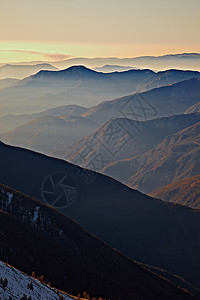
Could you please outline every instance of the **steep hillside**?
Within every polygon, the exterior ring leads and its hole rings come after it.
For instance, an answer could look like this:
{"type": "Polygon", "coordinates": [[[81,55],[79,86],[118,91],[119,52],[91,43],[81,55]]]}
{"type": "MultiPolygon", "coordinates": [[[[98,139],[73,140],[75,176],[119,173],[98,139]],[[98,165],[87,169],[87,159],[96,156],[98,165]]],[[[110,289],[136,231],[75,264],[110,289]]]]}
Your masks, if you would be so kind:
{"type": "Polygon", "coordinates": [[[140,161],[136,174],[131,176],[127,181],[128,185],[136,187],[146,193],[153,191],[153,190],[184,178],[196,175],[200,173],[200,163],[199,159],[200,151],[200,123],[196,124],[177,133],[176,135],[169,136],[162,141],[162,143],[148,153],[145,153],[145,160],[141,157],[136,158],[137,161],[140,161]]]}
{"type": "Polygon", "coordinates": [[[53,205],[58,209],[79,222],[85,228],[108,243],[113,247],[121,251],[130,257],[147,264],[163,268],[182,277],[189,282],[199,287],[200,267],[200,255],[199,251],[200,243],[200,215],[187,208],[178,207],[149,197],[129,188],[118,182],[106,176],[90,171],[81,168],[61,160],[48,157],[43,155],[19,148],[13,147],[0,143],[0,182],[5,184],[53,205]]]}
{"type": "Polygon", "coordinates": [[[200,102],[197,102],[197,103],[189,107],[185,112],[186,113],[187,113],[190,114],[188,113],[200,112],[200,102]]]}
{"type": "Polygon", "coordinates": [[[199,158],[200,152],[200,122],[193,125],[176,133],[176,134],[167,136],[160,144],[143,154],[135,156],[125,160],[118,161],[109,165],[102,170],[103,174],[111,175],[115,178],[124,182],[130,186],[136,188],[145,193],[149,193],[154,190],[177,181],[179,180],[199,174],[200,170],[199,158]]]}
{"type": "Polygon", "coordinates": [[[200,175],[196,175],[196,176],[185,178],[181,180],[151,192],[151,196],[157,198],[174,203],[185,205],[195,209],[200,209],[200,175]]]}
{"type": "Polygon", "coordinates": [[[43,275],[46,282],[51,281],[52,285],[57,287],[72,294],[83,293],[83,291],[89,292],[91,296],[100,296],[111,299],[129,299],[132,297],[135,299],[146,299],[146,295],[151,299],[168,299],[169,295],[173,299],[191,299],[185,293],[169,284],[168,282],[149,272],[139,264],[125,257],[82,229],[78,224],[62,214],[58,213],[55,209],[29,197],[6,187],[1,185],[0,188],[0,207],[3,211],[0,212],[0,216],[1,249],[0,258],[6,261],[30,275],[34,271],[37,276],[43,275]]]}
{"type": "MultiPolygon", "coordinates": [[[[168,135],[175,133],[180,130],[199,122],[200,118],[200,113],[195,113],[197,114],[179,115],[156,119],[148,121],[138,122],[130,119],[122,118],[117,118],[109,121],[97,130],[96,132],[74,144],[71,150],[63,149],[54,153],[55,156],[71,161],[83,167],[97,171],[100,171],[104,168],[112,163],[123,159],[127,159],[136,155],[144,153],[157,145],[168,135]]],[[[116,173],[109,173],[110,176],[118,178],[121,181],[123,181],[123,171],[118,173],[119,177],[116,177],[116,173]]],[[[131,168],[130,170],[129,169],[131,175],[131,168]]]]}
{"type": "Polygon", "coordinates": [[[65,105],[63,106],[55,107],[51,109],[43,111],[39,113],[30,114],[16,115],[10,114],[0,117],[0,134],[9,132],[17,127],[22,125],[35,119],[40,118],[47,116],[61,117],[64,118],[71,116],[79,116],[83,114],[88,109],[81,106],[75,105],[65,105]]]}
{"type": "Polygon", "coordinates": [[[106,101],[96,106],[90,107],[92,108],[82,115],[95,121],[102,125],[110,119],[118,117],[124,117],[132,119],[139,121],[143,121],[160,117],[167,116],[184,113],[190,106],[195,104],[199,102],[200,94],[200,78],[193,78],[174,84],[164,87],[156,88],[146,92],[138,93],[130,95],[110,101],[106,101]]]}

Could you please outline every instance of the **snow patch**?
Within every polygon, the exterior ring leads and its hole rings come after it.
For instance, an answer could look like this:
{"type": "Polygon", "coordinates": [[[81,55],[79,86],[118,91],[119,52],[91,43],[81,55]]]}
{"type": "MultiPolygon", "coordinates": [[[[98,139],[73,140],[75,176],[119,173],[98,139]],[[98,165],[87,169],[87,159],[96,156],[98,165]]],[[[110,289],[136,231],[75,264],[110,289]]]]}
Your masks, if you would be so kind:
{"type": "Polygon", "coordinates": [[[7,191],[8,200],[8,204],[10,204],[12,200],[13,196],[13,194],[8,192],[7,191]]]}
{"type": "Polygon", "coordinates": [[[37,280],[12,267],[8,265],[1,261],[0,262],[0,279],[5,280],[5,277],[8,281],[7,285],[4,288],[0,282],[0,299],[9,300],[11,296],[13,300],[18,300],[26,294],[27,298],[31,297],[32,300],[60,300],[59,295],[63,295],[63,300],[70,300],[75,299],[60,291],[58,293],[57,290],[47,285],[41,283],[37,280]]]}
{"type": "Polygon", "coordinates": [[[39,209],[41,208],[37,207],[36,207],[33,218],[33,223],[37,223],[36,222],[39,216],[39,209]]]}

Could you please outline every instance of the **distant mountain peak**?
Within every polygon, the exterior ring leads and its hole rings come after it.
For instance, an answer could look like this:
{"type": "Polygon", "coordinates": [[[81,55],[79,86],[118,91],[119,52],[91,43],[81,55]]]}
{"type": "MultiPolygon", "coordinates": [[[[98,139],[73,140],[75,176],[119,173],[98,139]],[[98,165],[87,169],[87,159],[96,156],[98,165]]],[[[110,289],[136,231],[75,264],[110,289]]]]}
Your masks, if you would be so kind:
{"type": "Polygon", "coordinates": [[[44,76],[53,77],[55,77],[59,79],[61,78],[70,77],[71,79],[74,78],[79,78],[79,77],[83,78],[83,77],[85,78],[89,76],[90,78],[94,76],[95,73],[97,75],[102,74],[102,73],[92,70],[82,65],[75,65],[68,68],[61,70],[56,71],[52,70],[53,71],[46,70],[42,70],[33,76],[33,78],[40,78],[44,76]]]}
{"type": "Polygon", "coordinates": [[[70,74],[72,74],[73,77],[85,76],[89,75],[98,74],[100,73],[101,75],[101,72],[97,72],[91,69],[86,67],[83,65],[75,65],[73,66],[72,66],[66,69],[60,71],[60,73],[64,72],[70,74]]]}
{"type": "Polygon", "coordinates": [[[59,77],[65,77],[69,76],[71,78],[79,78],[77,77],[85,78],[89,77],[90,79],[94,77],[95,76],[107,78],[109,78],[105,76],[113,76],[118,73],[119,74],[126,73],[127,75],[141,73],[141,74],[146,73],[154,74],[155,72],[149,69],[133,69],[117,72],[112,72],[104,73],[100,71],[96,71],[87,67],[83,65],[74,65],[62,70],[56,71],[52,70],[42,70],[33,76],[33,78],[39,78],[42,76],[46,75],[59,77]]]}
{"type": "Polygon", "coordinates": [[[72,70],[79,70],[83,71],[96,72],[92,70],[91,69],[86,67],[87,66],[81,65],[75,65],[70,67],[66,69],[64,69],[69,71],[72,70]]]}

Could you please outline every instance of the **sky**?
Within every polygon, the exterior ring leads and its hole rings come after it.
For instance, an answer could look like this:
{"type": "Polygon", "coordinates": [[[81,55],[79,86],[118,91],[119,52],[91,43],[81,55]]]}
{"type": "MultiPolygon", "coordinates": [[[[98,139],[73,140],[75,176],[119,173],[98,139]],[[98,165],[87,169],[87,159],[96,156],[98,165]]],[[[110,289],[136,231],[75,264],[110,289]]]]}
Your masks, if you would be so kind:
{"type": "Polygon", "coordinates": [[[170,53],[200,52],[200,41],[199,37],[200,21],[200,0],[120,0],[33,0],[0,0],[0,62],[12,62],[40,60],[52,61],[61,60],[71,57],[133,57],[147,55],[162,55],[170,53]]]}

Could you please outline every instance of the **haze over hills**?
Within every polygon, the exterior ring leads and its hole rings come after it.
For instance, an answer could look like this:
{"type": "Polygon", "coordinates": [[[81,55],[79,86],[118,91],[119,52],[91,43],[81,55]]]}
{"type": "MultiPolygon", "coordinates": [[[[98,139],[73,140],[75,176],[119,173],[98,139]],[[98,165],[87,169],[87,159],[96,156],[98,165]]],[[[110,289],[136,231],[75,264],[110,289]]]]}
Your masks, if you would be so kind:
{"type": "MultiPolygon", "coordinates": [[[[40,151],[48,154],[59,149],[59,157],[69,157],[67,153],[67,148],[75,142],[93,132],[101,125],[114,117],[123,118],[134,118],[136,123],[129,126],[125,124],[125,133],[128,128],[129,135],[133,136],[129,127],[133,125],[134,134],[138,135],[139,131],[137,121],[144,121],[162,116],[168,116],[173,114],[188,113],[190,109],[194,110],[198,110],[198,106],[200,94],[200,79],[193,78],[165,87],[157,88],[149,91],[124,97],[110,101],[104,102],[87,110],[86,108],[75,105],[63,106],[38,113],[21,115],[14,115],[10,114],[6,116],[0,117],[0,124],[1,126],[0,133],[9,133],[1,137],[4,141],[13,145],[18,145],[40,151]],[[58,128],[54,123],[58,124],[58,120],[52,118],[51,128],[53,128],[53,136],[57,135],[55,140],[59,142],[59,136],[61,143],[53,143],[57,145],[53,149],[51,141],[49,145],[49,138],[44,150],[44,141],[39,145],[45,134],[49,135],[50,129],[45,124],[45,120],[50,124],[49,118],[42,118],[48,116],[58,117],[64,119],[68,119],[68,123],[64,123],[64,121],[59,120],[62,129],[59,135],[58,128]],[[74,126],[66,128],[67,132],[63,132],[66,124],[74,126]],[[69,133],[68,129],[74,127],[73,132],[69,133]],[[43,129],[38,131],[41,121],[43,129]],[[69,116],[76,116],[76,118],[69,119],[69,116]],[[68,138],[65,144],[63,138],[68,138]],[[29,124],[25,123],[35,120],[29,124]],[[77,116],[82,116],[82,118],[77,118],[77,116]],[[8,132],[14,129],[14,132],[8,132]],[[34,135],[34,141],[32,138],[34,135]],[[18,128],[15,127],[22,126],[18,128]]],[[[81,68],[76,71],[73,69],[70,70],[69,78],[82,76],[82,72],[86,70],[81,68]]],[[[86,69],[89,77],[94,73],[101,77],[105,75],[117,74],[113,73],[109,74],[97,73],[91,70],[86,69]]],[[[78,147],[82,146],[85,141],[81,141],[80,146],[74,145],[72,152],[72,156],[79,151],[78,147]]],[[[117,159],[122,159],[128,157],[125,152],[117,159]]],[[[172,72],[170,76],[173,78],[179,78],[172,72]]],[[[39,78],[43,75],[42,71],[37,74],[39,78]]],[[[184,76],[190,76],[188,72],[183,72],[184,76]]],[[[54,73],[60,72],[49,72],[54,79],[54,73]]],[[[91,137],[86,139],[90,144],[91,137]]],[[[13,107],[19,109],[21,105],[13,107]]],[[[100,132],[106,130],[99,128],[100,132]]],[[[31,84],[30,80],[25,84],[31,84]]],[[[116,158],[108,162],[116,161],[116,158]]],[[[95,137],[99,136],[97,131],[95,137]]],[[[97,150],[93,148],[93,153],[97,150]]],[[[178,72],[179,76],[183,73],[178,72]]],[[[16,87],[23,88],[24,86],[16,87]]],[[[106,128],[109,126],[106,123],[106,128]]],[[[121,144],[124,142],[121,139],[121,144]]]]}
{"type": "MultiPolygon", "coordinates": [[[[51,281],[51,285],[61,289],[71,294],[83,293],[83,291],[89,292],[91,296],[102,297],[115,300],[118,299],[145,299],[148,293],[148,299],[182,299],[193,299],[193,297],[151,272],[146,269],[140,264],[130,260],[95,237],[84,230],[76,223],[53,208],[25,195],[11,189],[5,186],[0,185],[0,231],[2,236],[0,257],[30,275],[34,270],[36,277],[43,275],[46,282],[51,281]]],[[[8,287],[12,284],[9,276],[8,281],[8,287]]],[[[32,280],[35,288],[36,282],[32,280]]],[[[37,286],[41,289],[41,285],[37,286]]]]}
{"type": "Polygon", "coordinates": [[[122,173],[122,181],[126,183],[128,186],[133,187],[145,193],[150,193],[154,190],[162,187],[182,179],[196,175],[200,173],[200,165],[199,161],[200,149],[200,123],[197,123],[176,133],[168,136],[162,140],[162,142],[147,152],[146,153],[113,163],[106,167],[102,171],[104,174],[111,175],[119,181],[122,173]]]}
{"type": "Polygon", "coordinates": [[[19,79],[13,78],[8,78],[6,79],[0,79],[0,89],[2,89],[14,86],[18,83],[19,83],[19,79]]]}
{"type": "Polygon", "coordinates": [[[86,136],[90,134],[96,130],[98,126],[94,122],[80,116],[70,116],[66,113],[62,117],[56,116],[45,116],[35,119],[24,124],[5,134],[0,135],[0,139],[5,142],[11,145],[19,146],[46,154],[50,154],[61,149],[68,149],[77,141],[86,136]]]}
{"type": "Polygon", "coordinates": [[[118,58],[114,57],[102,58],[70,58],[64,61],[54,63],[54,65],[60,68],[65,68],[75,64],[83,64],[88,67],[102,66],[106,64],[123,65],[128,65],[138,68],[147,68],[159,70],[164,70],[174,68],[200,71],[200,53],[182,53],[180,54],[171,54],[160,56],[145,56],[130,58],[118,58]]]}
{"type": "Polygon", "coordinates": [[[88,109],[81,106],[75,105],[66,105],[64,106],[54,107],[54,108],[37,113],[31,114],[17,115],[9,114],[5,116],[0,117],[0,134],[8,132],[14,129],[19,126],[24,124],[35,119],[47,116],[51,116],[63,118],[66,118],[70,116],[79,116],[83,114],[88,109]]]}
{"type": "MultiPolygon", "coordinates": [[[[100,57],[93,58],[81,57],[69,58],[69,59],[56,62],[49,61],[49,63],[59,68],[66,68],[71,66],[75,64],[81,64],[86,66],[90,68],[101,67],[105,65],[110,64],[109,65],[130,66],[138,68],[147,68],[151,69],[164,70],[174,68],[200,71],[200,53],[180,53],[178,54],[170,54],[158,56],[142,56],[130,58],[105,57],[104,58],[100,57]]],[[[44,63],[44,61],[37,61],[39,62],[32,61],[34,62],[29,62],[11,63],[14,64],[27,64],[44,63]]]]}
{"type": "Polygon", "coordinates": [[[100,66],[102,67],[96,67],[92,69],[98,72],[110,73],[111,72],[120,72],[129,70],[133,69],[137,69],[136,68],[129,66],[112,65],[111,65],[107,64],[109,65],[100,66]]]}
{"type": "Polygon", "coordinates": [[[191,177],[187,177],[183,179],[151,192],[151,196],[161,199],[165,201],[171,201],[169,202],[185,205],[195,209],[200,209],[200,175],[198,175],[191,177]]]}
{"type": "Polygon", "coordinates": [[[200,53],[199,26],[200,0],[164,1],[154,0],[100,1],[82,0],[72,1],[66,0],[50,1],[0,0],[1,47],[0,52],[0,300],[63,300],[115,300],[200,300],[200,134],[200,53]]]}
{"type": "MultiPolygon", "coordinates": [[[[186,114],[140,122],[134,120],[123,118],[112,119],[97,130],[97,124],[87,118],[79,116],[73,116],[74,113],[80,113],[86,109],[78,107],[65,106],[49,110],[39,114],[16,116],[9,116],[0,118],[0,124],[5,125],[5,120],[9,127],[14,123],[20,122],[26,119],[34,119],[26,123],[5,134],[0,135],[1,140],[6,143],[12,145],[19,146],[43,153],[48,154],[74,162],[79,165],[96,171],[100,171],[106,166],[113,162],[146,152],[159,143],[165,137],[170,134],[199,122],[200,118],[200,113],[186,114]],[[38,115],[39,117],[35,119],[32,118],[38,115]]],[[[122,172],[120,179],[124,176],[122,172]]]]}
{"type": "MultiPolygon", "coordinates": [[[[3,287],[4,281],[0,277],[0,298],[19,297],[23,291],[21,287],[23,280],[27,286],[23,289],[29,297],[31,293],[28,286],[29,277],[19,271],[30,275],[33,271],[39,276],[44,275],[46,282],[50,281],[53,286],[73,295],[89,291],[91,297],[101,297],[112,300],[194,299],[185,291],[188,290],[200,299],[200,174],[200,53],[185,53],[155,57],[146,56],[134,58],[88,58],[74,57],[52,63],[29,63],[0,65],[0,248],[0,273],[9,276],[8,286],[3,287]],[[1,261],[10,263],[14,268],[7,265],[1,261]],[[7,73],[9,78],[2,79],[7,73]]],[[[37,285],[37,281],[33,279],[34,291],[33,298],[45,297],[53,300],[53,293],[60,293],[44,284],[37,285]]],[[[68,295],[63,293],[63,298],[68,299],[68,295]]]]}
{"type": "Polygon", "coordinates": [[[155,266],[160,267],[180,276],[197,287],[199,286],[200,267],[200,256],[199,249],[200,235],[199,231],[200,221],[200,215],[194,212],[190,209],[172,205],[149,197],[129,188],[114,180],[106,176],[78,167],[67,162],[49,157],[20,148],[11,147],[1,143],[0,146],[0,163],[1,167],[0,178],[1,182],[50,204],[54,202],[56,207],[66,214],[79,222],[85,228],[112,246],[134,259],[155,266]],[[62,188],[67,187],[71,187],[67,197],[60,193],[62,188]],[[58,185],[61,179],[62,185],[58,185]],[[52,187],[52,179],[54,183],[52,187]],[[56,198],[60,195],[59,199],[56,198]]]}
{"type": "Polygon", "coordinates": [[[73,104],[75,103],[86,107],[95,105],[105,100],[114,99],[128,94],[132,94],[139,91],[149,89],[160,86],[176,83],[189,78],[200,77],[200,72],[171,70],[156,73],[150,70],[131,70],[123,72],[102,73],[91,70],[83,66],[74,66],[65,70],[59,71],[42,71],[21,81],[17,86],[0,90],[1,104],[1,115],[12,113],[17,114],[27,113],[32,113],[61,105],[73,104]],[[19,105],[16,106],[16,100],[19,105]]]}
{"type": "Polygon", "coordinates": [[[16,65],[6,64],[0,67],[0,79],[10,78],[21,79],[22,79],[31,75],[35,74],[41,70],[53,70],[51,71],[59,70],[59,69],[52,65],[48,63],[40,63],[42,64],[28,65],[30,64],[24,65],[16,65]]]}
{"type": "Polygon", "coordinates": [[[71,104],[75,103],[82,106],[90,106],[107,99],[111,99],[125,94],[134,92],[140,82],[152,74],[154,73],[149,70],[133,70],[124,72],[108,73],[95,72],[83,66],[74,66],[65,70],[59,71],[41,71],[35,75],[23,80],[23,85],[7,89],[0,90],[1,104],[1,115],[11,113],[22,113],[33,112],[50,108],[61,105],[71,104]],[[13,108],[13,104],[18,100],[18,107],[13,108]]]}
{"type": "MultiPolygon", "coordinates": [[[[161,118],[142,122],[138,122],[134,120],[123,118],[118,118],[110,120],[97,130],[96,132],[74,144],[71,150],[63,149],[57,153],[55,151],[54,155],[75,163],[79,165],[96,171],[100,171],[113,162],[117,162],[118,160],[125,159],[144,153],[157,145],[168,135],[175,133],[180,130],[199,122],[200,118],[200,113],[195,113],[193,114],[185,114],[161,118]]],[[[123,171],[118,170],[118,174],[110,172],[109,175],[123,181],[123,171]]],[[[128,171],[131,175],[131,168],[127,168],[125,172],[125,179],[128,171]]]]}

